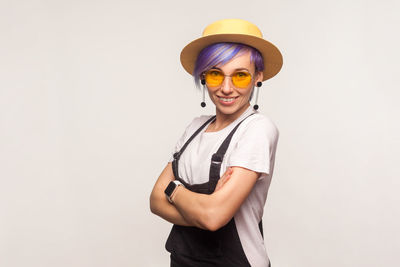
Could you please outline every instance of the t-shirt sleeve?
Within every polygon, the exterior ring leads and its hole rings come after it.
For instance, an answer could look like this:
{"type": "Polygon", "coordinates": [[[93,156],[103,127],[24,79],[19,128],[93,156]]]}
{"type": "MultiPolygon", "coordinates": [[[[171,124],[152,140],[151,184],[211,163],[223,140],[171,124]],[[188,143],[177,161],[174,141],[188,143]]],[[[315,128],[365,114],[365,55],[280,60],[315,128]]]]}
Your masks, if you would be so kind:
{"type": "Polygon", "coordinates": [[[277,143],[279,136],[279,132],[275,125],[270,120],[261,116],[248,123],[246,127],[238,137],[238,140],[233,149],[227,162],[227,166],[238,166],[261,173],[259,180],[271,172],[271,159],[275,152],[277,143]]]}
{"type": "Polygon", "coordinates": [[[189,135],[193,134],[194,131],[193,130],[194,125],[200,120],[202,119],[202,116],[198,117],[195,117],[186,127],[184,132],[178,140],[175,145],[173,149],[170,157],[168,162],[172,162],[174,158],[173,159],[173,154],[181,149],[184,144],[190,137],[189,135]]]}

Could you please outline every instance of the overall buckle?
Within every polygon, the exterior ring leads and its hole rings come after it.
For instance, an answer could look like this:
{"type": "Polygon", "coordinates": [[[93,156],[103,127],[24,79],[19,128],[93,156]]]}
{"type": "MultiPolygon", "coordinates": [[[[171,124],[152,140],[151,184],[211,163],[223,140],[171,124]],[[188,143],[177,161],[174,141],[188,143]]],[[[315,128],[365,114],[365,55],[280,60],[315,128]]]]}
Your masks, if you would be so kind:
{"type": "Polygon", "coordinates": [[[215,152],[212,156],[211,161],[212,163],[217,164],[221,164],[223,160],[223,156],[216,153],[215,152]]]}

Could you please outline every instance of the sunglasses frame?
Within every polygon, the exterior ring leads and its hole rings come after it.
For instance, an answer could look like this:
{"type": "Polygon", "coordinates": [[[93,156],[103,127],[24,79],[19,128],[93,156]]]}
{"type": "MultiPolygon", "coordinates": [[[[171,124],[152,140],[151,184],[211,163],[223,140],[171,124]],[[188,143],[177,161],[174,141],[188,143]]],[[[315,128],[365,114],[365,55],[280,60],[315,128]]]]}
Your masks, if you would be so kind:
{"type": "MultiPolygon", "coordinates": [[[[215,88],[221,86],[225,80],[226,77],[230,77],[231,82],[232,84],[235,88],[244,89],[248,87],[251,83],[253,80],[254,76],[249,72],[245,70],[238,70],[234,72],[230,75],[226,75],[223,71],[217,68],[212,68],[208,70],[203,72],[201,75],[202,78],[205,79],[207,73],[211,72],[212,71],[217,71],[223,74],[221,75],[224,75],[224,78],[220,84],[216,86],[209,86],[215,88]],[[232,79],[232,76],[239,72],[244,72],[249,74],[251,79],[250,80],[249,84],[245,87],[240,87],[236,86],[232,79]]],[[[207,85],[207,82],[206,83],[207,85]]]]}

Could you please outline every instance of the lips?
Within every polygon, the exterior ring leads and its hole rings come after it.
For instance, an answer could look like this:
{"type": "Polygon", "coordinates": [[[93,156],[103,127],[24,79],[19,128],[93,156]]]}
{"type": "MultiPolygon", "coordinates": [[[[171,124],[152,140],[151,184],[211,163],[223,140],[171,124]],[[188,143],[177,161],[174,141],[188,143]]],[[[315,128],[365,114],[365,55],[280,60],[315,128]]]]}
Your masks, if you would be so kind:
{"type": "Polygon", "coordinates": [[[238,97],[222,97],[218,96],[219,102],[224,105],[231,105],[235,102],[238,97]]]}

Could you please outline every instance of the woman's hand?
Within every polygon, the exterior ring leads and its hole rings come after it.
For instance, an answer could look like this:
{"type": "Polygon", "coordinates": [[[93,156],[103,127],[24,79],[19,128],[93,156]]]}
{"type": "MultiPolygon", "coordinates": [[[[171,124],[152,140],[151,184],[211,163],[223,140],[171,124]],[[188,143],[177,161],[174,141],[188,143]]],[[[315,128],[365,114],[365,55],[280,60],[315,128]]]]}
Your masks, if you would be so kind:
{"type": "Polygon", "coordinates": [[[229,167],[226,171],[218,181],[218,182],[214,191],[215,192],[222,188],[224,184],[228,181],[231,176],[231,175],[233,172],[233,168],[231,167],[229,167]]]}

